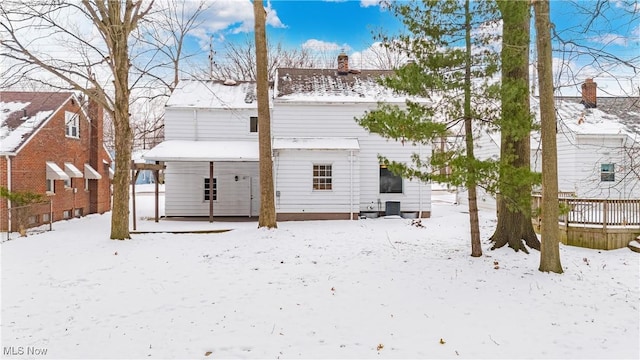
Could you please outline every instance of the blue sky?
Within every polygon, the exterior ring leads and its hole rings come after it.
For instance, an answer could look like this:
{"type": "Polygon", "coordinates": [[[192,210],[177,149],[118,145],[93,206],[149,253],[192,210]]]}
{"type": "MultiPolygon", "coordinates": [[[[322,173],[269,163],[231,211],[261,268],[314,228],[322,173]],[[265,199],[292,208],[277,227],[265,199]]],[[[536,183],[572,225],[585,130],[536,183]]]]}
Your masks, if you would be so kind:
{"type": "MultiPolygon", "coordinates": [[[[329,54],[337,54],[344,48],[349,55],[362,54],[375,42],[373,35],[379,29],[395,33],[400,27],[399,21],[388,11],[379,5],[377,0],[265,0],[264,3],[268,10],[268,36],[274,41],[292,48],[307,48],[329,54]]],[[[640,66],[640,5],[634,0],[611,0],[599,8],[600,14],[593,22],[589,22],[598,2],[594,0],[557,0],[551,2],[551,16],[557,32],[565,40],[571,40],[594,49],[611,53],[620,58],[640,66]]],[[[587,77],[595,77],[601,87],[606,87],[613,94],[621,91],[613,89],[619,82],[626,92],[635,90],[636,94],[640,85],[640,77],[628,67],[615,66],[606,56],[591,57],[577,56],[570,46],[564,45],[565,52],[556,54],[555,61],[564,72],[577,80],[563,79],[568,84],[579,83],[587,77]]],[[[214,36],[214,48],[218,57],[223,57],[224,41],[241,41],[253,36],[253,16],[251,0],[216,0],[207,16],[206,33],[214,36]]],[[[561,48],[561,44],[557,41],[554,48],[561,48]]],[[[200,45],[204,46],[205,42],[201,40],[200,45]]],[[[571,84],[565,90],[570,91],[571,84]]]]}

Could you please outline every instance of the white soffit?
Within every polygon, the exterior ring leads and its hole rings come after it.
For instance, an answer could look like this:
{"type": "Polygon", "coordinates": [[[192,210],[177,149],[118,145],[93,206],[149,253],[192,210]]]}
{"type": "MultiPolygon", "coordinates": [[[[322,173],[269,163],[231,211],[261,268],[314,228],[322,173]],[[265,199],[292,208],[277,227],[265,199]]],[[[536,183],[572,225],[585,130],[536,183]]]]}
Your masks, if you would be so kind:
{"type": "Polygon", "coordinates": [[[79,178],[83,177],[83,173],[78,169],[71,163],[65,162],[64,165],[64,171],[69,177],[74,178],[79,178]]]}
{"type": "Polygon", "coordinates": [[[273,149],[276,150],[359,150],[359,141],[355,138],[327,137],[301,137],[299,138],[274,138],[273,143],[273,149]]]}
{"type": "Polygon", "coordinates": [[[94,179],[98,180],[102,178],[102,177],[96,170],[92,168],[89,164],[85,163],[84,166],[84,177],[87,179],[94,179]]]}
{"type": "Polygon", "coordinates": [[[114,170],[110,167],[108,167],[109,177],[111,179],[115,178],[114,177],[114,170]]]}
{"type": "Polygon", "coordinates": [[[64,171],[53,162],[46,162],[46,179],[51,180],[69,180],[70,178],[64,171]]]}
{"type": "Polygon", "coordinates": [[[209,161],[259,161],[259,147],[257,141],[202,141],[180,140],[166,140],[144,154],[143,157],[146,160],[159,161],[179,161],[186,162],[209,161]]]}

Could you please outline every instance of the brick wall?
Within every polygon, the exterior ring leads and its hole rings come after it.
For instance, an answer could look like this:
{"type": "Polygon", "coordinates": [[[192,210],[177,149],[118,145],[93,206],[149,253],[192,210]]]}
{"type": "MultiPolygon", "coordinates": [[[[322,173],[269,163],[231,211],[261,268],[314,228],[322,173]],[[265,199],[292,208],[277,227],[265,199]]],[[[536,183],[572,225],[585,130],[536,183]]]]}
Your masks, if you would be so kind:
{"type": "MultiPolygon", "coordinates": [[[[64,171],[64,162],[73,163],[77,169],[84,173],[84,163],[90,164],[91,132],[91,124],[82,111],[77,101],[69,101],[39,130],[11,161],[12,191],[31,191],[44,194],[52,201],[53,221],[65,219],[65,212],[69,212],[67,217],[74,217],[78,215],[86,215],[93,212],[102,213],[110,210],[110,183],[108,170],[103,164],[102,159],[109,160],[100,138],[99,145],[100,153],[98,166],[92,166],[103,178],[99,180],[88,180],[90,190],[86,189],[84,177],[80,178],[71,178],[71,188],[65,188],[63,180],[54,180],[55,193],[46,193],[46,161],[54,162],[64,171]],[[65,136],[65,111],[70,111],[79,114],[79,138],[73,138],[65,136]],[[90,203],[91,191],[97,191],[96,199],[97,207],[91,209],[90,203]]],[[[0,229],[6,230],[7,225],[6,214],[0,204],[0,229]]],[[[6,163],[2,172],[2,181],[6,181],[6,163]]],[[[36,214],[40,223],[42,222],[42,214],[36,214]]]]}

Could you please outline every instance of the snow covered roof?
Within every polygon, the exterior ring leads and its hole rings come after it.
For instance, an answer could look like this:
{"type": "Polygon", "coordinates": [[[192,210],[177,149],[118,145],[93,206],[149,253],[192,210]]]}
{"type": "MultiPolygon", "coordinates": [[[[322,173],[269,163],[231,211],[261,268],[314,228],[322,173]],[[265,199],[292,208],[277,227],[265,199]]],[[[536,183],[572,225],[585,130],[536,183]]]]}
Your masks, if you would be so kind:
{"type": "Polygon", "coordinates": [[[69,92],[0,92],[0,153],[14,153],[34,134],[38,131],[43,124],[64,104],[74,95],[69,92]]]}
{"type": "Polygon", "coordinates": [[[259,157],[258,145],[258,141],[203,141],[181,140],[166,140],[144,154],[143,158],[147,160],[158,161],[258,161],[259,157]]]}
{"type": "Polygon", "coordinates": [[[393,74],[393,70],[368,70],[354,71],[344,75],[338,74],[337,69],[314,69],[280,68],[277,73],[274,92],[277,100],[291,102],[363,102],[367,103],[386,102],[404,102],[407,97],[381,85],[376,81],[382,77],[393,74]]]}
{"type": "MultiPolygon", "coordinates": [[[[559,99],[556,99],[556,114],[558,123],[565,126],[568,129],[578,135],[626,135],[633,138],[639,135],[634,128],[626,125],[626,121],[612,113],[606,112],[599,108],[587,108],[581,103],[559,99]]],[[[531,109],[536,115],[537,121],[540,121],[539,114],[539,99],[531,98],[531,109]]],[[[640,124],[640,112],[637,116],[640,124]]]]}
{"type": "MultiPolygon", "coordinates": [[[[597,97],[597,109],[608,115],[614,115],[618,118],[616,120],[623,124],[633,132],[640,133],[640,97],[597,97]]],[[[562,100],[569,103],[581,103],[582,99],[581,97],[559,97],[558,100],[562,100]]]]}
{"type": "Polygon", "coordinates": [[[171,108],[203,108],[226,109],[257,109],[256,82],[226,80],[228,81],[206,80],[181,80],[176,88],[166,103],[166,107],[171,108]]]}
{"type": "Polygon", "coordinates": [[[275,150],[298,150],[302,149],[309,150],[359,150],[359,144],[356,138],[324,137],[315,137],[313,138],[274,138],[272,148],[275,150]]]}

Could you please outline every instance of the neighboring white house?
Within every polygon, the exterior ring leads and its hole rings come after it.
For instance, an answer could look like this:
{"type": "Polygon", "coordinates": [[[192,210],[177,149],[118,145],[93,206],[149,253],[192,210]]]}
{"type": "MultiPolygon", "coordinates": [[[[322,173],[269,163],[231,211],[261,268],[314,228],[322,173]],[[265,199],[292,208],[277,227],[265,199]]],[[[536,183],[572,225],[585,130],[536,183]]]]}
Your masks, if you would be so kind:
{"type": "MultiPolygon", "coordinates": [[[[640,181],[637,172],[640,167],[640,133],[640,98],[596,98],[596,83],[588,78],[583,87],[583,96],[575,98],[557,98],[556,102],[559,192],[574,193],[578,198],[619,199],[640,198],[640,181]]],[[[498,158],[500,151],[500,134],[483,132],[477,137],[475,154],[479,159],[498,158]]],[[[533,132],[531,139],[531,170],[542,172],[542,152],[539,132],[533,132]]],[[[495,209],[495,199],[480,189],[478,197],[480,208],[495,209]]],[[[539,99],[531,97],[531,109],[539,123],[539,99]]],[[[466,202],[465,194],[460,198],[466,202]]]]}
{"type": "MultiPolygon", "coordinates": [[[[431,210],[431,185],[397,177],[379,164],[378,153],[396,161],[410,162],[412,153],[430,154],[431,146],[403,144],[369,133],[356,123],[355,118],[376,107],[378,102],[404,104],[406,99],[377,84],[376,79],[389,73],[385,71],[342,71],[322,69],[279,69],[271,98],[271,127],[276,210],[279,220],[324,219],[355,219],[361,212],[392,213],[408,212],[413,216],[429,217],[431,210]]],[[[166,162],[165,187],[165,216],[208,216],[211,208],[216,216],[257,216],[259,212],[259,190],[257,105],[254,82],[191,81],[183,79],[167,103],[165,117],[165,141],[144,155],[145,159],[166,162]]]]}

